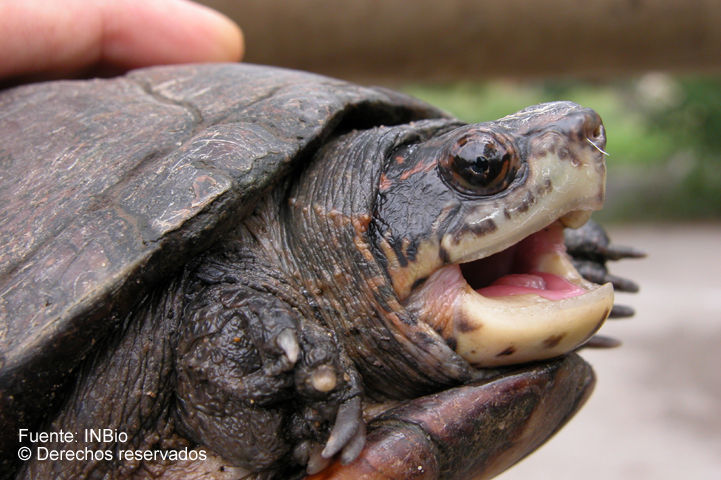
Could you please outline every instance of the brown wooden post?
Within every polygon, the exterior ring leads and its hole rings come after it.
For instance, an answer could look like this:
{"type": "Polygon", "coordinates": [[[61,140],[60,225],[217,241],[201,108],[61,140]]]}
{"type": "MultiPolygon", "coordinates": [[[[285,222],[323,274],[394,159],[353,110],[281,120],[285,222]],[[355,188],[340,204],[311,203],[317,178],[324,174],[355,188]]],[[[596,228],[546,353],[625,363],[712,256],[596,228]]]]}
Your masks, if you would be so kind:
{"type": "Polygon", "coordinates": [[[602,76],[639,73],[650,70],[681,71],[721,71],[721,3],[717,0],[443,0],[205,0],[207,4],[224,12],[238,22],[245,32],[247,44],[246,61],[303,69],[356,80],[384,80],[483,78],[506,76],[524,77],[569,75],[602,76]]]}

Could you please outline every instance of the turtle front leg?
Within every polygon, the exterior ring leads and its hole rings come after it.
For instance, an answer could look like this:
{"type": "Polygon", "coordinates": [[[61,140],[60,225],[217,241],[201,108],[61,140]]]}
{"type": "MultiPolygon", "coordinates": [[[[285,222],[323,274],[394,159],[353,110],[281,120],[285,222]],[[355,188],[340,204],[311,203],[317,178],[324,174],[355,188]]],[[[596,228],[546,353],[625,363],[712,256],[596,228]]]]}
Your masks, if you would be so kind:
{"type": "Polygon", "coordinates": [[[222,283],[206,287],[186,309],[177,349],[177,412],[182,433],[236,465],[255,471],[270,470],[281,471],[295,463],[316,470],[325,466],[325,460],[346,447],[357,454],[364,439],[361,413],[359,376],[329,331],[301,317],[295,309],[269,293],[231,283],[222,283]]]}
{"type": "Polygon", "coordinates": [[[472,383],[405,402],[385,412],[370,422],[366,447],[355,461],[344,466],[340,460],[316,475],[310,476],[305,480],[332,480],[475,479],[487,479],[499,474],[539,447],[567,422],[583,404],[591,393],[595,380],[591,367],[577,355],[573,354],[557,360],[508,371],[497,377],[472,383]]]}
{"type": "Polygon", "coordinates": [[[295,386],[298,396],[302,399],[303,407],[295,411],[291,424],[291,430],[294,437],[302,440],[294,447],[293,456],[297,463],[305,465],[310,474],[323,469],[337,452],[345,462],[355,459],[365,444],[365,425],[362,418],[361,385],[361,378],[354,365],[340,347],[340,343],[331,331],[303,319],[300,323],[300,341],[304,348],[303,361],[299,363],[295,371],[295,386]],[[323,426],[330,419],[334,420],[330,433],[325,433],[323,426]]]}

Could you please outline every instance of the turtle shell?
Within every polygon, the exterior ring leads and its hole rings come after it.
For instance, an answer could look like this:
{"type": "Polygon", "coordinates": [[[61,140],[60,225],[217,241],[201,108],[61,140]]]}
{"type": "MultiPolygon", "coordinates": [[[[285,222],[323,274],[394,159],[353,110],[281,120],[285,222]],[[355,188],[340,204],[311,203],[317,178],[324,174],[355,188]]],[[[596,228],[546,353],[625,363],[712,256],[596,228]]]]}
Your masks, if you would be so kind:
{"type": "Polygon", "coordinates": [[[119,78],[41,83],[13,88],[0,93],[0,201],[4,205],[0,225],[0,419],[4,431],[14,438],[20,426],[32,427],[33,420],[48,404],[65,377],[103,336],[107,335],[148,289],[169,276],[243,218],[269,189],[306,159],[330,136],[341,130],[441,116],[440,112],[423,103],[391,91],[363,87],[307,73],[243,64],[215,64],[145,68],[119,78]]]}

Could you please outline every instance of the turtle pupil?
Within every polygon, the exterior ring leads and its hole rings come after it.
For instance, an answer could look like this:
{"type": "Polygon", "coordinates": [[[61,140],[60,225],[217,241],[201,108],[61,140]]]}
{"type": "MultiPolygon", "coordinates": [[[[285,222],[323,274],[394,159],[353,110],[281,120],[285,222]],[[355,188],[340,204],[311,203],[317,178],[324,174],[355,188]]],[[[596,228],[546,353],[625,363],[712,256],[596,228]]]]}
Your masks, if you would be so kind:
{"type": "Polygon", "coordinates": [[[498,176],[501,166],[497,160],[495,162],[483,156],[479,156],[475,160],[471,167],[474,178],[469,179],[473,183],[485,184],[494,178],[498,176]]]}
{"type": "Polygon", "coordinates": [[[502,155],[491,145],[487,144],[483,146],[483,153],[479,153],[466,150],[478,150],[469,145],[460,151],[454,160],[459,173],[470,185],[482,187],[487,186],[503,176],[508,166],[508,154],[502,155]]]}
{"type": "Polygon", "coordinates": [[[489,162],[485,157],[477,157],[472,167],[474,174],[479,175],[483,175],[487,173],[488,166],[489,162]]]}

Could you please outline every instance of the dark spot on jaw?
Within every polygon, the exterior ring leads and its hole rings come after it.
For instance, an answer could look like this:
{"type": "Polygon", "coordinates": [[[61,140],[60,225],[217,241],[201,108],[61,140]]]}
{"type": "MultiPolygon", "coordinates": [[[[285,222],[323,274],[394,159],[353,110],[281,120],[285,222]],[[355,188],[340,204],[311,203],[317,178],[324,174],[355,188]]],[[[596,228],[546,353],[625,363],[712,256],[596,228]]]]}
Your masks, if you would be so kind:
{"type": "Polygon", "coordinates": [[[544,157],[550,155],[556,155],[559,147],[558,143],[554,139],[544,138],[542,141],[534,144],[532,152],[539,157],[544,157]]]}
{"type": "Polygon", "coordinates": [[[496,357],[500,357],[507,356],[514,354],[516,351],[515,347],[511,346],[509,346],[509,347],[497,354],[496,353],[496,357]]]}
{"type": "Polygon", "coordinates": [[[461,333],[466,333],[478,330],[482,327],[482,324],[477,324],[470,321],[464,316],[460,316],[456,322],[456,329],[461,333]]]}
{"type": "Polygon", "coordinates": [[[511,219],[511,215],[508,209],[506,208],[504,208],[503,213],[505,218],[507,219],[511,219]]]}
{"type": "Polygon", "coordinates": [[[572,155],[567,147],[561,147],[558,151],[557,155],[560,160],[565,160],[572,155]]]}
{"type": "Polygon", "coordinates": [[[577,167],[579,167],[583,165],[583,162],[581,161],[579,156],[575,153],[574,153],[570,155],[571,159],[571,162],[572,166],[577,167]]]}
{"type": "Polygon", "coordinates": [[[476,224],[473,224],[469,227],[470,231],[477,235],[483,235],[497,230],[497,226],[493,219],[490,218],[476,224]]]}
{"type": "Polygon", "coordinates": [[[463,235],[470,231],[473,234],[480,237],[481,236],[495,231],[499,228],[493,219],[488,218],[480,222],[464,226],[454,233],[453,240],[455,244],[459,244],[463,235]]]}
{"type": "Polygon", "coordinates": [[[543,346],[548,349],[550,349],[556,347],[565,336],[567,334],[563,333],[558,335],[553,335],[547,338],[543,341],[543,346]]]}
{"type": "Polygon", "coordinates": [[[539,193],[544,194],[545,194],[549,193],[553,191],[553,187],[552,182],[550,178],[546,178],[541,189],[539,189],[539,193]]]}
{"type": "Polygon", "coordinates": [[[443,264],[447,264],[450,263],[450,256],[447,250],[441,245],[439,249],[439,257],[443,263],[443,264]]]}
{"type": "Polygon", "coordinates": [[[597,324],[593,330],[594,333],[599,330],[607,318],[610,313],[610,309],[606,309],[597,324]]]}
{"type": "Polygon", "coordinates": [[[529,191],[526,196],[522,201],[517,210],[520,212],[525,212],[534,204],[536,200],[534,196],[529,191]]]}
{"type": "Polygon", "coordinates": [[[529,205],[526,197],[524,199],[521,204],[518,208],[518,211],[524,213],[522,212],[526,212],[529,208],[529,205]]]}

